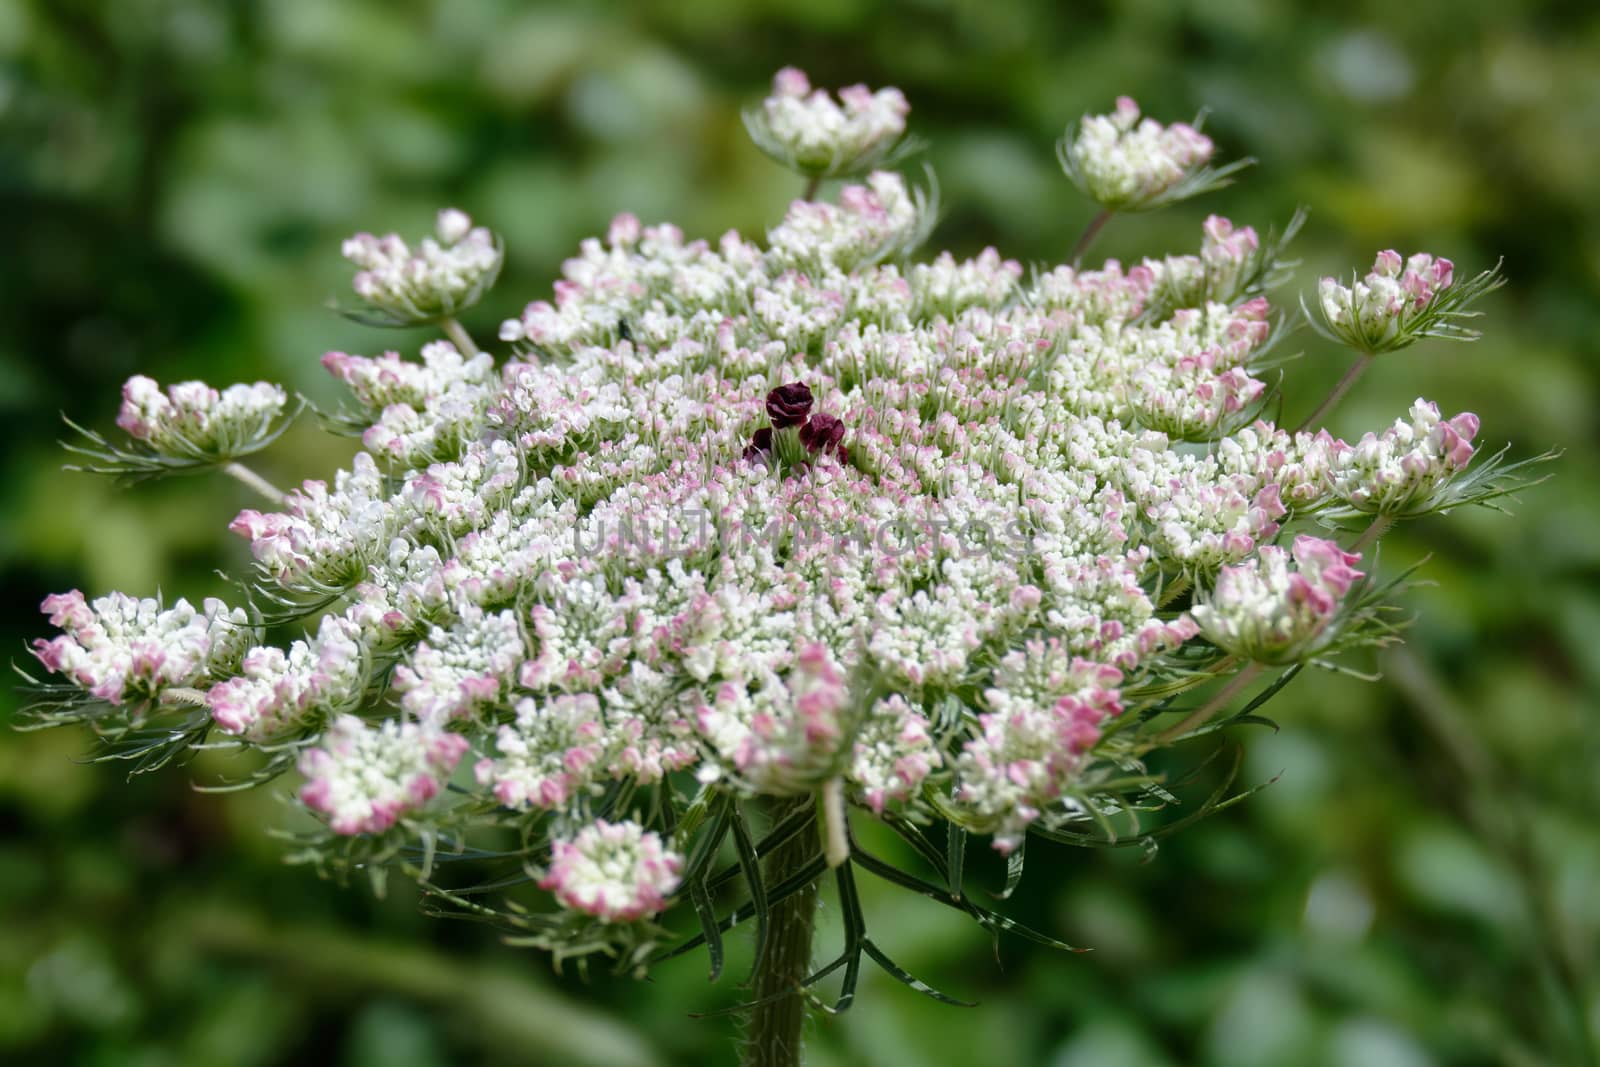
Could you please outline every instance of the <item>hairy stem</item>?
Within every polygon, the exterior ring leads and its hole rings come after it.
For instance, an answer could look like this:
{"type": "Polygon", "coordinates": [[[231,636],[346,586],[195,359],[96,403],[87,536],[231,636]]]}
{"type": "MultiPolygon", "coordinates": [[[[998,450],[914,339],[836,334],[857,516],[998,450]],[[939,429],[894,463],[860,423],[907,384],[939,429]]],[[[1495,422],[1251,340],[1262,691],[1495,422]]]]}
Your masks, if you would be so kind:
{"type": "Polygon", "coordinates": [[[1368,526],[1351,545],[1349,551],[1354,552],[1362,552],[1366,547],[1374,542],[1392,527],[1394,520],[1392,516],[1381,514],[1376,516],[1368,526]]]}
{"type": "MultiPolygon", "coordinates": [[[[743,1054],[744,1067],[797,1067],[801,1062],[802,1031],[807,1003],[800,986],[810,972],[817,889],[815,882],[770,908],[765,951],[756,968],[754,998],[759,1003],[752,1011],[743,1054]]],[[[816,855],[817,843],[809,833],[799,833],[768,856],[764,877],[767,885],[774,886],[793,875],[816,855]]],[[[775,824],[800,807],[814,802],[808,795],[774,808],[772,817],[775,824]]]]}
{"type": "Polygon", "coordinates": [[[1244,667],[1204,705],[1187,716],[1177,724],[1157,735],[1155,742],[1159,745],[1168,744],[1202,725],[1228,706],[1262,671],[1262,664],[1251,662],[1244,667]]]}
{"type": "Polygon", "coordinates": [[[461,355],[469,358],[480,354],[480,350],[464,327],[453,317],[445,317],[439,324],[443,331],[461,355]]]}
{"type": "Polygon", "coordinates": [[[222,467],[222,471],[271,501],[275,505],[280,507],[285,503],[286,497],[284,493],[250,468],[234,460],[222,467]]]}
{"type": "Polygon", "coordinates": [[[1312,430],[1318,426],[1323,420],[1337,405],[1366,370],[1374,358],[1371,354],[1363,353],[1338,382],[1332,391],[1321,403],[1296,429],[1296,433],[1312,430]]]}
{"type": "Polygon", "coordinates": [[[1112,212],[1107,209],[1101,209],[1090,221],[1069,252],[1068,258],[1075,267],[1097,237],[1101,230],[1111,218],[1112,212]]]}

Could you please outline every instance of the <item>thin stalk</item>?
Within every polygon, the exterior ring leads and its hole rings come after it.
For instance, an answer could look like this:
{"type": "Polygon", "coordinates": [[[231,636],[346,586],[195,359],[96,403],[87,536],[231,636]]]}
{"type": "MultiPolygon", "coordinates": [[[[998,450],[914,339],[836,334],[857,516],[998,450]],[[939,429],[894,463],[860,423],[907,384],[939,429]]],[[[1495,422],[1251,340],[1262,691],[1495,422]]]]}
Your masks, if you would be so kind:
{"type": "Polygon", "coordinates": [[[815,175],[809,179],[801,197],[805,201],[814,201],[819,193],[823,179],[821,175],[815,175]]]}
{"type": "Polygon", "coordinates": [[[1374,542],[1390,529],[1394,522],[1393,516],[1378,514],[1369,525],[1351,545],[1349,551],[1360,553],[1367,546],[1374,542]]]}
{"type": "Polygon", "coordinates": [[[849,859],[850,852],[844,782],[840,776],[827,781],[817,795],[817,799],[824,850],[829,868],[837,868],[849,859]]]}
{"type": "Polygon", "coordinates": [[[439,321],[439,325],[457,350],[462,355],[469,358],[480,354],[480,350],[464,327],[453,317],[447,317],[439,321]]]}
{"type": "Polygon", "coordinates": [[[1262,671],[1262,665],[1252,661],[1244,667],[1205,704],[1174,726],[1157,735],[1155,739],[1155,745],[1169,744],[1208,721],[1232,702],[1262,671]]]}
{"type": "Polygon", "coordinates": [[[280,507],[285,503],[286,497],[284,493],[250,468],[239,462],[235,461],[222,466],[222,471],[258,493],[280,507]]]}
{"type": "Polygon", "coordinates": [[[1090,221],[1069,252],[1068,257],[1075,267],[1097,237],[1101,230],[1112,217],[1112,212],[1107,209],[1101,209],[1090,221]]]}
{"type": "MultiPolygon", "coordinates": [[[[743,1067],[799,1067],[807,1002],[800,985],[810,973],[818,885],[814,882],[770,908],[765,951],[756,969],[753,1007],[743,1051],[743,1067]]],[[[801,869],[816,854],[817,842],[809,833],[799,833],[776,849],[766,861],[765,882],[775,886],[801,869]]],[[[808,796],[775,807],[772,813],[774,825],[813,800],[808,796]]]]}
{"type": "Polygon", "coordinates": [[[1374,357],[1368,353],[1362,353],[1356,362],[1350,367],[1331,392],[1322,402],[1296,429],[1296,433],[1307,431],[1319,425],[1322,421],[1343,398],[1372,362],[1374,357]]]}

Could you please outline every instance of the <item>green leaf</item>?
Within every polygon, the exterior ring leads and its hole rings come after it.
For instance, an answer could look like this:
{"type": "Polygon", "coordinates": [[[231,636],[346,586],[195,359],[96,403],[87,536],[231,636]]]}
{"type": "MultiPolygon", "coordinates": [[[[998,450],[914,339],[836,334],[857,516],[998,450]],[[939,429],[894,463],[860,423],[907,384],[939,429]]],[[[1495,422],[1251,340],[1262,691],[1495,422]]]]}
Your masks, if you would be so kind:
{"type": "Polygon", "coordinates": [[[759,855],[744,820],[742,811],[736,809],[732,822],[732,830],[740,864],[750,896],[756,922],[755,943],[751,974],[747,981],[752,981],[765,957],[769,918],[769,909],[759,855]]]}
{"type": "Polygon", "coordinates": [[[720,976],[723,964],[723,952],[720,930],[713,904],[703,882],[699,877],[689,883],[689,893],[701,925],[702,933],[710,959],[709,980],[715,982],[720,976]]]}
{"type": "MultiPolygon", "coordinates": [[[[816,814],[814,806],[807,805],[788,816],[771,829],[755,846],[756,856],[765,857],[806,828],[815,820],[816,814]]],[[[742,872],[742,864],[736,863],[720,871],[706,882],[708,889],[717,889],[739,877],[742,872]]]]}
{"type": "Polygon", "coordinates": [[[963,895],[964,863],[968,832],[952,821],[947,825],[946,878],[953,896],[959,898],[963,895]]]}
{"type": "MultiPolygon", "coordinates": [[[[816,880],[827,868],[826,859],[819,854],[811,859],[799,870],[781,882],[768,893],[768,907],[775,906],[816,880]]],[[[648,960],[652,964],[682,955],[705,943],[706,936],[704,932],[689,938],[677,945],[656,954],[648,960]]],[[[746,902],[716,924],[718,932],[725,932],[754,915],[754,907],[746,902]]]]}
{"type": "Polygon", "coordinates": [[[1001,900],[1009,899],[1019,884],[1024,870],[1026,851],[1026,838],[1017,844],[1017,846],[1006,858],[1006,875],[1004,887],[1000,893],[994,895],[1001,900]]]}
{"type": "Polygon", "coordinates": [[[838,997],[831,1007],[817,1003],[820,1009],[831,1015],[842,1015],[853,1004],[861,969],[861,959],[866,939],[865,921],[853,876],[852,863],[847,861],[835,869],[840,908],[843,920],[845,943],[843,952],[837,963],[842,962],[845,970],[838,997]]]}
{"type": "Polygon", "coordinates": [[[892,977],[913,989],[939,1002],[962,1007],[977,1007],[976,1002],[967,1002],[944,993],[915,977],[893,962],[869,937],[863,940],[862,947],[868,956],[882,969],[892,977]]]}

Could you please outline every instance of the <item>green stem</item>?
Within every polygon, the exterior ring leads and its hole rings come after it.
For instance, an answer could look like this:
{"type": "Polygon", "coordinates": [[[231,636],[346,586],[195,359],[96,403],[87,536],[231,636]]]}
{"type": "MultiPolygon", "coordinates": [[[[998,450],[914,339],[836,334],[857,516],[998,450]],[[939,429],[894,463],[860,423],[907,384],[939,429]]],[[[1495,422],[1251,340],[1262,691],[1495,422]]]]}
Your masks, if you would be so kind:
{"type": "Polygon", "coordinates": [[[1296,429],[1296,433],[1308,431],[1320,425],[1323,420],[1343,398],[1372,362],[1374,357],[1367,353],[1362,353],[1356,362],[1350,367],[1331,392],[1322,402],[1296,429]]]}
{"type": "Polygon", "coordinates": [[[805,201],[814,201],[819,193],[823,179],[821,175],[815,175],[809,179],[801,197],[805,201]]]}
{"type": "Polygon", "coordinates": [[[471,336],[459,322],[454,317],[445,317],[439,324],[443,331],[461,355],[468,358],[478,355],[480,351],[471,336]]]}
{"type": "MultiPolygon", "coordinates": [[[[811,968],[812,942],[817,901],[817,886],[814,882],[770,908],[766,947],[756,969],[754,999],[759,1005],[752,1010],[743,1053],[743,1067],[799,1067],[807,1002],[801,987],[811,968]]],[[[816,855],[817,843],[809,833],[798,833],[768,856],[764,876],[770,887],[792,876],[816,855]]],[[[814,803],[808,795],[775,807],[771,815],[775,824],[801,806],[814,803]]]]}
{"type": "Polygon", "coordinates": [[[1075,267],[1097,237],[1099,233],[1113,215],[1109,209],[1101,209],[1090,221],[1068,254],[1068,258],[1075,267]]]}
{"type": "Polygon", "coordinates": [[[1349,551],[1358,553],[1363,551],[1365,547],[1377,540],[1392,527],[1394,520],[1392,516],[1380,514],[1375,516],[1370,524],[1350,547],[1349,551]]]}
{"type": "Polygon", "coordinates": [[[250,468],[234,460],[223,466],[222,471],[271,501],[275,505],[280,507],[285,503],[286,497],[284,493],[250,468]]]}
{"type": "Polygon", "coordinates": [[[827,781],[817,794],[817,801],[824,851],[829,868],[837,868],[850,859],[848,816],[843,777],[836,777],[827,781]]]}
{"type": "Polygon", "coordinates": [[[1155,745],[1169,744],[1202,725],[1230,704],[1264,669],[1260,663],[1251,662],[1242,669],[1205,704],[1174,726],[1157,735],[1155,739],[1155,745]]]}

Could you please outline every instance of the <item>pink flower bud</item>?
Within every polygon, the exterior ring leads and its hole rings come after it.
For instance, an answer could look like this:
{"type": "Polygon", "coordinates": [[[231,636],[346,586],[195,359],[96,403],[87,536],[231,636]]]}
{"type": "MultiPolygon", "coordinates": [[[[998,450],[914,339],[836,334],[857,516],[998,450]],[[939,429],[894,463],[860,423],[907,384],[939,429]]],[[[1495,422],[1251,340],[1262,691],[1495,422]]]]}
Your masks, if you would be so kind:
{"type": "Polygon", "coordinates": [[[607,243],[614,247],[633,244],[639,240],[641,233],[641,226],[637,217],[630,213],[623,213],[614,217],[609,227],[607,235],[607,243]]]}
{"type": "Polygon", "coordinates": [[[775,96],[802,98],[811,92],[811,86],[807,75],[800,69],[791,66],[782,68],[774,75],[773,89],[775,96]]]}
{"type": "Polygon", "coordinates": [[[438,213],[436,221],[436,231],[441,242],[447,245],[454,245],[467,235],[471,228],[471,219],[465,212],[454,208],[445,208],[438,213]]]}

